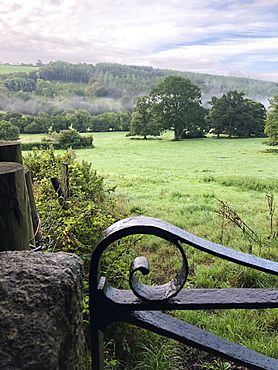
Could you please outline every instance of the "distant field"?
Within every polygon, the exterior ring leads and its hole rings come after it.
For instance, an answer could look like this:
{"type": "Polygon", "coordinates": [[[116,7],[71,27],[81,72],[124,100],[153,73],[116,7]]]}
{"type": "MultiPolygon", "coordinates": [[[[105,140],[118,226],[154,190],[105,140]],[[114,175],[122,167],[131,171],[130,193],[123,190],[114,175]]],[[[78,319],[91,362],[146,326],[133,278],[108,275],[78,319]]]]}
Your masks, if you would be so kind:
{"type": "Polygon", "coordinates": [[[26,73],[33,70],[38,69],[38,67],[34,67],[20,66],[16,66],[0,65],[0,74],[7,74],[17,72],[26,72],[26,73]]]}
{"type": "Polygon", "coordinates": [[[31,134],[33,135],[27,134],[21,134],[20,137],[20,142],[24,143],[31,142],[40,142],[42,138],[46,136],[45,134],[31,134]]]}

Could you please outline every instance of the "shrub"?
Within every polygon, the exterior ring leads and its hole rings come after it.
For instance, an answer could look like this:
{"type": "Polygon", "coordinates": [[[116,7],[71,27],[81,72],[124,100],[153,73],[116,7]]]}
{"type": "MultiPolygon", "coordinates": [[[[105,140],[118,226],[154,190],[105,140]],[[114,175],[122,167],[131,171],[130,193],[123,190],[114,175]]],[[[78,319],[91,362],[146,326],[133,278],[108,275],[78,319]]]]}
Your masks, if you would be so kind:
{"type": "Polygon", "coordinates": [[[58,140],[61,149],[67,149],[71,147],[74,149],[79,148],[92,146],[92,143],[93,139],[92,135],[84,136],[82,136],[79,132],[74,129],[70,129],[72,130],[61,130],[58,136],[58,140]]]}
{"type": "Polygon", "coordinates": [[[0,140],[9,141],[11,141],[18,140],[20,132],[18,128],[7,121],[2,120],[1,122],[0,120],[0,140]]]}

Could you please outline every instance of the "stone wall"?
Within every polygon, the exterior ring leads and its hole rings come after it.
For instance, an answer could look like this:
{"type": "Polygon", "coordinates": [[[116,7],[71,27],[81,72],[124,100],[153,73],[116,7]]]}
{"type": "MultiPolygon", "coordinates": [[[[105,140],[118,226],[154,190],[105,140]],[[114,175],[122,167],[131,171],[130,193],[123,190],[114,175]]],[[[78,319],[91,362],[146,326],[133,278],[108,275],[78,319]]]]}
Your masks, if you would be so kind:
{"type": "Polygon", "coordinates": [[[82,260],[75,255],[64,253],[32,252],[27,251],[9,251],[0,253],[0,370],[7,370],[63,370],[76,370],[87,369],[86,360],[85,342],[82,327],[82,287],[83,267],[82,260]]]}

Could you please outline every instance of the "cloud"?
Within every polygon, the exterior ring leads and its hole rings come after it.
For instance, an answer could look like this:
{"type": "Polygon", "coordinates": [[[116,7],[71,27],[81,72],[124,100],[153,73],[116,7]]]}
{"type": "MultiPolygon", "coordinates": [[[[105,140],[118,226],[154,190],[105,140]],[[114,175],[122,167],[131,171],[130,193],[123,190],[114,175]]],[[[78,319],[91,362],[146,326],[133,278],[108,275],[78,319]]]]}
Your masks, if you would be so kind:
{"type": "Polygon", "coordinates": [[[85,62],[89,63],[110,62],[151,65],[162,68],[202,71],[206,70],[209,73],[227,73],[234,69],[243,69],[274,78],[278,73],[277,66],[277,20],[278,0],[249,0],[243,1],[235,0],[227,1],[211,0],[189,1],[179,0],[155,0],[151,2],[144,0],[104,0],[100,1],[74,0],[38,0],[34,3],[27,0],[4,1],[0,5],[0,45],[2,62],[33,62],[40,59],[46,62],[59,59],[71,62],[85,62]]]}

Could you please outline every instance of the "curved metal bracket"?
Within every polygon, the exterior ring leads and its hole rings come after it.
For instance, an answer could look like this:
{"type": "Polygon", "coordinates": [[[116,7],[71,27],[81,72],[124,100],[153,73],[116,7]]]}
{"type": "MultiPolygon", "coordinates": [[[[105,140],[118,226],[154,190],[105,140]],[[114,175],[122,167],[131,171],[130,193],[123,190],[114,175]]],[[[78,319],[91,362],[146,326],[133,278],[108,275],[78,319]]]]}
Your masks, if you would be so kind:
{"type": "Polygon", "coordinates": [[[170,298],[176,296],[183,287],[186,281],[188,273],[188,264],[186,256],[182,247],[179,242],[176,244],[181,254],[183,262],[182,267],[178,274],[169,282],[165,284],[157,286],[149,286],[142,283],[136,279],[135,275],[136,271],[140,271],[143,275],[147,275],[149,273],[148,260],[144,257],[138,257],[134,259],[131,265],[129,279],[129,283],[132,290],[135,295],[140,298],[144,300],[153,301],[162,301],[170,298]]]}
{"type": "Polygon", "coordinates": [[[254,352],[230,342],[219,339],[211,334],[185,323],[178,324],[178,321],[156,312],[151,314],[151,310],[200,309],[245,308],[278,308],[278,289],[182,289],[188,275],[188,262],[181,243],[185,243],[202,251],[229,261],[278,276],[278,263],[234,250],[198,237],[164,221],[155,218],[145,217],[132,217],[117,222],[106,229],[92,255],[90,269],[90,309],[92,342],[93,370],[103,369],[103,349],[101,345],[101,331],[105,331],[109,324],[116,321],[129,322],[148,329],[162,335],[168,336],[193,346],[235,361],[252,369],[278,369],[278,361],[254,352]],[[148,260],[144,257],[136,257],[131,266],[129,279],[131,290],[119,290],[108,285],[100,273],[100,262],[101,256],[105,249],[115,241],[134,234],[146,234],[158,236],[176,245],[182,256],[182,268],[173,280],[163,285],[157,286],[147,286],[136,279],[135,274],[138,271],[145,275],[149,272],[148,260]],[[178,325],[181,331],[191,330],[189,332],[176,332],[175,325],[178,325]],[[219,349],[219,343],[224,346],[219,349]],[[191,334],[195,337],[193,341],[191,334]],[[144,314],[143,311],[150,311],[144,314]]]}

